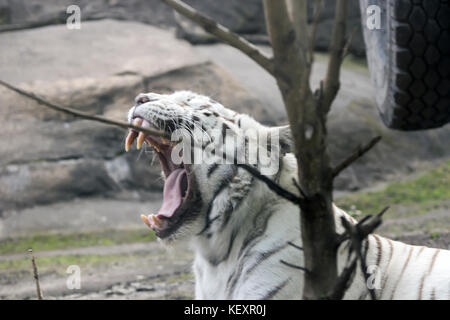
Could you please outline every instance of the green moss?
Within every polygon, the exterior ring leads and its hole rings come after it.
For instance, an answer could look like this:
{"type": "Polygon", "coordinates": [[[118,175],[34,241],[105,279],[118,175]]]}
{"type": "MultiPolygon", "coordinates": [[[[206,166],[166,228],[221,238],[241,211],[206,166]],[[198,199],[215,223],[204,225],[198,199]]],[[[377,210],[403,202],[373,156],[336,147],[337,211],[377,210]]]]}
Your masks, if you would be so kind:
{"type": "Polygon", "coordinates": [[[376,191],[353,194],[337,199],[336,204],[344,210],[360,210],[362,214],[371,214],[379,212],[382,208],[388,205],[393,207],[388,211],[387,216],[395,216],[395,205],[411,206],[413,211],[417,214],[423,213],[431,209],[442,201],[450,199],[450,160],[446,163],[423,174],[419,177],[408,181],[396,182],[390,184],[382,190],[376,191]]]}
{"type": "Polygon", "coordinates": [[[154,241],[156,238],[155,234],[146,229],[140,230],[110,230],[98,232],[63,234],[38,234],[16,238],[8,238],[0,241],[0,254],[25,253],[30,248],[37,252],[75,248],[94,246],[104,246],[131,243],[154,241]]]}

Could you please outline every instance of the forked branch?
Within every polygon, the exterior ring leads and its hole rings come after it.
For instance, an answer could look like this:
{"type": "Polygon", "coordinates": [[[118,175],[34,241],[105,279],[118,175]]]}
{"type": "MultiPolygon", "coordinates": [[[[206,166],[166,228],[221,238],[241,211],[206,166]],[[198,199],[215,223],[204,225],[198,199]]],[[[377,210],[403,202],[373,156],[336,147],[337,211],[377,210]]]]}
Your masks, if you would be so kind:
{"type": "MultiPolygon", "coordinates": [[[[387,206],[376,215],[374,216],[369,215],[360,220],[356,225],[351,224],[346,218],[341,217],[341,221],[346,231],[345,233],[341,235],[338,244],[340,245],[343,240],[349,240],[349,258],[346,265],[337,280],[333,288],[325,299],[335,300],[342,299],[351,282],[351,279],[356,269],[358,259],[360,262],[361,270],[367,282],[369,275],[367,272],[366,257],[367,251],[363,249],[363,244],[368,235],[374,232],[374,231],[382,222],[382,215],[390,208],[387,206]]],[[[374,290],[368,287],[368,289],[372,299],[375,301],[376,297],[374,290]]]]}

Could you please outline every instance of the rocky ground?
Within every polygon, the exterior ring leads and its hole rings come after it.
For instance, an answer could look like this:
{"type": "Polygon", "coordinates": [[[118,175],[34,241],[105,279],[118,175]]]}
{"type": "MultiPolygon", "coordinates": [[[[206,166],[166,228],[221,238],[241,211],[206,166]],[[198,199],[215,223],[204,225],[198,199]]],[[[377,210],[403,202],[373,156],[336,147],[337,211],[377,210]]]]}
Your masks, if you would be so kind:
{"type": "MultiPolygon", "coordinates": [[[[187,247],[163,248],[146,229],[138,217],[142,213],[149,213],[159,208],[161,184],[158,165],[150,166],[152,155],[147,152],[123,152],[123,130],[65,116],[49,110],[0,87],[0,299],[35,299],[35,291],[30,262],[25,252],[32,245],[36,255],[45,297],[55,299],[183,299],[193,297],[193,281],[190,269],[192,255],[187,247]],[[81,290],[68,290],[66,284],[68,265],[79,265],[82,272],[81,290]]],[[[82,30],[69,30],[61,24],[20,31],[0,33],[0,78],[42,96],[52,101],[93,113],[123,120],[137,93],[150,91],[165,92],[187,88],[207,95],[240,112],[244,112],[269,125],[285,123],[286,118],[275,82],[247,57],[222,44],[194,46],[176,38],[173,30],[165,30],[137,22],[103,20],[83,23],[82,30]]],[[[381,205],[392,204],[380,234],[413,243],[448,248],[450,244],[450,218],[448,185],[450,181],[448,138],[450,133],[450,126],[431,131],[407,133],[385,129],[378,117],[366,68],[363,61],[350,58],[344,64],[341,89],[330,116],[330,150],[335,161],[341,159],[357,145],[377,134],[382,135],[383,141],[365,157],[346,170],[336,182],[337,203],[356,216],[375,212],[381,205]]],[[[326,55],[317,55],[311,84],[316,86],[325,72],[326,55]]]]}

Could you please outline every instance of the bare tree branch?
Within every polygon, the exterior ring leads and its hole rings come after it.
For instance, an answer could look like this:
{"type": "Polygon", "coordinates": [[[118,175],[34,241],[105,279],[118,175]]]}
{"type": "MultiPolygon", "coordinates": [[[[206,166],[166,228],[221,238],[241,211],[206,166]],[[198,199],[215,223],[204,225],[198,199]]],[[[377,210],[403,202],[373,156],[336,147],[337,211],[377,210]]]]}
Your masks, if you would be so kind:
{"type": "Polygon", "coordinates": [[[330,57],[327,72],[325,79],[324,94],[324,98],[322,102],[321,108],[324,113],[328,113],[331,105],[339,89],[340,85],[339,76],[340,78],[340,69],[342,62],[343,51],[345,44],[346,18],[347,14],[348,0],[336,0],[336,11],[330,48],[330,57]]]}
{"type": "MultiPolygon", "coordinates": [[[[296,31],[293,24],[290,19],[285,1],[280,1],[264,0],[267,29],[273,50],[274,50],[275,76],[282,92],[291,89],[304,90],[302,97],[305,97],[310,90],[309,85],[309,76],[307,71],[306,46],[304,45],[299,46],[298,43],[308,43],[305,31],[296,31]]],[[[293,16],[300,25],[299,27],[306,23],[306,11],[302,11],[302,4],[295,4],[296,1],[292,1],[296,9],[293,16]]],[[[287,109],[290,120],[291,115],[287,109]]],[[[286,99],[284,94],[282,98],[286,99]]],[[[308,28],[305,24],[304,28],[308,28]]]]}
{"type": "Polygon", "coordinates": [[[306,268],[296,265],[289,263],[283,260],[280,260],[280,264],[281,263],[289,267],[303,271],[307,273],[309,272],[306,268]]]}
{"type": "Polygon", "coordinates": [[[330,292],[325,298],[331,300],[340,300],[343,298],[346,291],[350,285],[351,278],[354,274],[357,264],[358,259],[356,255],[350,259],[338,278],[333,288],[330,292]]]}
{"type": "Polygon", "coordinates": [[[43,300],[43,297],[42,292],[40,287],[39,276],[39,275],[36,263],[35,262],[35,257],[34,257],[32,248],[31,248],[27,250],[30,253],[34,277],[36,284],[37,295],[39,300],[43,300]]]}
{"type": "Polygon", "coordinates": [[[315,0],[314,5],[314,15],[312,24],[311,28],[311,32],[309,44],[309,63],[312,64],[314,60],[314,50],[315,44],[318,25],[319,20],[323,7],[323,0],[315,0]]]}
{"type": "MultiPolygon", "coordinates": [[[[286,2],[288,11],[291,19],[293,28],[295,32],[296,38],[295,36],[296,44],[299,49],[299,54],[302,55],[308,52],[308,42],[303,40],[308,38],[307,17],[307,0],[287,0],[286,2]]],[[[307,60],[307,57],[304,58],[307,60]]]]}
{"type": "Polygon", "coordinates": [[[249,172],[252,175],[259,180],[263,182],[273,191],[278,195],[296,204],[296,205],[300,204],[303,200],[303,199],[285,189],[278,184],[273,181],[266,176],[262,175],[257,169],[250,165],[246,164],[237,164],[237,166],[242,168],[249,172]]]}
{"type": "Polygon", "coordinates": [[[293,183],[299,192],[300,194],[303,198],[307,198],[307,196],[300,186],[295,178],[292,178],[293,183]]]}
{"type": "Polygon", "coordinates": [[[355,161],[361,157],[367,152],[373,148],[381,139],[381,136],[377,136],[373,138],[365,145],[361,145],[347,158],[335,167],[332,174],[334,178],[335,177],[338,176],[341,172],[355,161]]]}
{"type": "Polygon", "coordinates": [[[352,31],[343,49],[342,58],[343,61],[349,53],[349,49],[355,34],[356,34],[358,28],[355,26],[352,31]]]}
{"type": "Polygon", "coordinates": [[[303,248],[297,245],[290,241],[288,241],[288,245],[289,245],[297,249],[302,251],[303,249],[303,248]]]}
{"type": "Polygon", "coordinates": [[[190,6],[179,0],[160,0],[162,1],[182,15],[188,18],[196,23],[206,31],[214,35],[226,43],[240,50],[252,59],[272,75],[273,73],[273,63],[269,57],[267,56],[255,46],[242,37],[231,31],[222,25],[211,19],[201,14],[190,6]]]}
{"type": "Polygon", "coordinates": [[[135,130],[144,132],[153,136],[157,136],[166,138],[170,140],[170,136],[168,133],[156,130],[149,128],[145,128],[124,122],[110,119],[100,116],[96,115],[92,115],[75,109],[54,104],[43,99],[34,94],[18,88],[1,80],[0,81],[0,85],[14,91],[19,94],[35,101],[40,104],[48,107],[54,110],[58,111],[88,120],[96,121],[99,122],[124,128],[130,128],[135,130]]]}
{"type": "MultiPolygon", "coordinates": [[[[307,58],[308,51],[304,51],[306,46],[299,47],[296,42],[309,43],[310,38],[297,39],[308,33],[302,32],[296,33],[288,15],[285,1],[263,0],[266,18],[266,24],[274,53],[275,77],[283,99],[288,116],[294,142],[294,150],[298,166],[298,181],[301,188],[307,196],[300,204],[301,210],[300,223],[305,266],[311,272],[305,274],[305,278],[303,294],[303,299],[316,299],[323,296],[329,292],[338,276],[335,242],[337,237],[332,202],[332,173],[326,143],[326,113],[318,112],[319,95],[314,96],[311,90],[309,82],[310,74],[310,65],[307,58]]],[[[296,12],[306,16],[306,10],[296,12]]]]}

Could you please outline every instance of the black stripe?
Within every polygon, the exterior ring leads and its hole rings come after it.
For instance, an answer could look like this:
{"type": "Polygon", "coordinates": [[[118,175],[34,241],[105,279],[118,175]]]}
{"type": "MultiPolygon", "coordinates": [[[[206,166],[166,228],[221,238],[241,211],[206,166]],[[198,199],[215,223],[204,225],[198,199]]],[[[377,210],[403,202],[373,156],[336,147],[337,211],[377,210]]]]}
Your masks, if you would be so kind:
{"type": "Polygon", "coordinates": [[[286,286],[290,279],[289,277],[288,279],[287,279],[272,289],[266,294],[262,297],[262,300],[267,300],[271,299],[282,289],[286,286]]]}
{"type": "Polygon", "coordinates": [[[259,253],[258,258],[256,258],[256,262],[250,267],[247,270],[245,274],[245,278],[248,278],[251,274],[256,268],[259,265],[265,260],[269,258],[273,255],[285,249],[288,245],[288,243],[283,244],[283,245],[276,247],[271,250],[259,253]]]}
{"type": "Polygon", "coordinates": [[[210,257],[209,256],[208,261],[212,266],[216,266],[223,262],[227,260],[232,250],[234,242],[238,233],[238,229],[235,229],[231,234],[229,240],[228,247],[227,251],[224,256],[220,258],[214,257],[210,257]]]}
{"type": "Polygon", "coordinates": [[[289,243],[284,243],[286,244],[276,247],[271,250],[263,252],[257,252],[257,257],[255,262],[248,268],[243,275],[242,272],[244,265],[247,260],[251,255],[247,253],[240,259],[241,261],[238,267],[229,278],[227,282],[227,291],[231,293],[234,291],[238,280],[242,277],[244,277],[243,282],[244,282],[249,278],[251,274],[257,267],[261,265],[261,263],[269,258],[275,254],[281,251],[287,247],[289,243]]]}
{"type": "MultiPolygon", "coordinates": [[[[246,186],[245,190],[241,191],[245,193],[240,194],[240,198],[238,202],[234,204],[230,201],[225,211],[222,215],[224,216],[222,224],[219,230],[219,231],[223,231],[226,227],[228,223],[230,220],[232,213],[239,208],[244,199],[245,199],[252,188],[254,181],[254,177],[252,176],[251,175],[250,180],[246,186]]],[[[233,169],[237,169],[236,165],[235,167],[234,165],[233,169]]],[[[235,175],[237,172],[236,170],[235,175]]]]}
{"type": "Polygon", "coordinates": [[[221,132],[222,136],[222,140],[224,144],[225,142],[226,133],[227,129],[230,129],[228,125],[227,124],[223,122],[222,125],[222,130],[221,132]]]}
{"type": "Polygon", "coordinates": [[[230,283],[234,282],[233,278],[238,277],[242,271],[243,267],[251,253],[252,248],[258,244],[257,239],[261,239],[261,237],[264,237],[264,233],[267,228],[268,222],[274,211],[266,211],[262,210],[262,211],[256,214],[253,220],[253,228],[244,240],[240,249],[239,256],[240,264],[234,273],[228,280],[230,284],[230,290],[234,291],[235,284],[230,283]]]}
{"type": "Polygon", "coordinates": [[[274,212],[272,211],[267,212],[269,213],[263,212],[261,212],[255,215],[255,217],[253,221],[253,225],[254,227],[252,230],[243,241],[241,249],[239,255],[240,257],[247,249],[247,251],[251,249],[255,244],[257,244],[256,240],[262,236],[263,236],[267,228],[268,222],[274,212]],[[263,222],[262,225],[258,225],[260,219],[264,221],[263,222]]]}
{"type": "MultiPolygon", "coordinates": [[[[211,139],[207,141],[206,144],[202,145],[202,150],[205,150],[206,148],[207,147],[212,143],[214,142],[213,139],[211,139]]],[[[211,150],[212,153],[214,151],[215,153],[215,149],[211,150]]]]}
{"type": "Polygon", "coordinates": [[[207,173],[207,177],[208,179],[217,168],[218,170],[219,165],[218,163],[215,163],[213,164],[208,168],[207,173]]]}
{"type": "Polygon", "coordinates": [[[208,230],[212,222],[216,220],[219,216],[218,216],[211,220],[209,215],[210,215],[214,201],[216,198],[232,181],[231,176],[229,176],[222,179],[217,190],[215,192],[209,204],[205,217],[205,224],[204,228],[196,235],[200,235],[202,234],[207,230],[208,230]]]}

